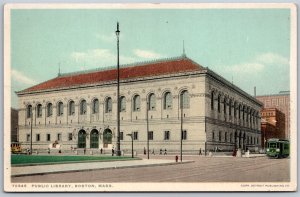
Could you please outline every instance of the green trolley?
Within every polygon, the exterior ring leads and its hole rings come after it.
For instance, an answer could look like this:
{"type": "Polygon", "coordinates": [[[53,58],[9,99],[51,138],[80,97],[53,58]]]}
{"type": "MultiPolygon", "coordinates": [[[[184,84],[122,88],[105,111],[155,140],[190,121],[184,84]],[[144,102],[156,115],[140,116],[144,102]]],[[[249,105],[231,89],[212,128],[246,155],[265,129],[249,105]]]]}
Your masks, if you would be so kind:
{"type": "Polygon", "coordinates": [[[268,139],[267,144],[267,150],[266,152],[267,156],[275,158],[284,158],[289,156],[290,150],[290,144],[289,140],[279,139],[271,138],[273,139],[268,139]]]}

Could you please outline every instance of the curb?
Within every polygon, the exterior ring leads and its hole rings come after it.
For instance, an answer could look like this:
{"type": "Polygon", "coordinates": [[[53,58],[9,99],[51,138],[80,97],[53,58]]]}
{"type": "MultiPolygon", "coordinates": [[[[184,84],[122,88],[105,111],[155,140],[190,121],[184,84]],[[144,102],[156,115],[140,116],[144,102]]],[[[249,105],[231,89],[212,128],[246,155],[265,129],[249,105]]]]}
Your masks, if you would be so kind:
{"type": "Polygon", "coordinates": [[[159,166],[172,165],[183,164],[192,163],[196,161],[182,161],[184,162],[179,162],[165,163],[151,164],[147,164],[143,165],[143,164],[132,166],[124,166],[116,167],[98,168],[90,169],[72,170],[66,170],[51,172],[47,172],[35,173],[25,174],[11,175],[11,177],[16,177],[33,176],[39,175],[56,174],[61,173],[78,172],[94,171],[101,170],[119,169],[132,168],[144,167],[155,166],[159,166]]]}

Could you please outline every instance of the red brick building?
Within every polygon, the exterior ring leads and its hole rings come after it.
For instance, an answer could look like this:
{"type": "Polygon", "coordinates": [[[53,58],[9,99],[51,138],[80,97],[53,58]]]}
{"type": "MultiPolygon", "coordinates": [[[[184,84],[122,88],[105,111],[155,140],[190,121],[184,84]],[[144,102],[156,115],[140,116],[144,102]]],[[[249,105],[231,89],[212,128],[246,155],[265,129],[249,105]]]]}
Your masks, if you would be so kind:
{"type": "Polygon", "coordinates": [[[284,139],[285,137],[285,116],[282,112],[275,108],[266,108],[262,110],[261,115],[262,120],[261,121],[262,147],[264,147],[266,141],[271,138],[277,138],[284,139]]]}
{"type": "Polygon", "coordinates": [[[266,95],[256,96],[256,100],[257,99],[263,103],[263,108],[276,108],[282,112],[285,116],[285,134],[284,138],[286,139],[290,139],[290,92],[288,91],[282,91],[278,93],[280,94],[266,95]]]}

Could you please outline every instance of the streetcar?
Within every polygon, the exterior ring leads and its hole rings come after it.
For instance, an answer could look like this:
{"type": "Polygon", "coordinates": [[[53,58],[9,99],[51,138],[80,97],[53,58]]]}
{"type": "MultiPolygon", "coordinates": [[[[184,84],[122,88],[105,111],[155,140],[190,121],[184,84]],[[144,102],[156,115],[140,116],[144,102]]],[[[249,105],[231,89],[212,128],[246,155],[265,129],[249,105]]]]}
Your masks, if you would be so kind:
{"type": "Polygon", "coordinates": [[[12,142],[11,145],[11,152],[15,154],[17,153],[21,153],[22,151],[21,146],[19,142],[12,142]]]}
{"type": "Polygon", "coordinates": [[[290,144],[289,140],[273,138],[272,139],[268,139],[267,144],[267,150],[266,152],[267,156],[275,158],[284,158],[289,156],[290,148],[290,144]]]}

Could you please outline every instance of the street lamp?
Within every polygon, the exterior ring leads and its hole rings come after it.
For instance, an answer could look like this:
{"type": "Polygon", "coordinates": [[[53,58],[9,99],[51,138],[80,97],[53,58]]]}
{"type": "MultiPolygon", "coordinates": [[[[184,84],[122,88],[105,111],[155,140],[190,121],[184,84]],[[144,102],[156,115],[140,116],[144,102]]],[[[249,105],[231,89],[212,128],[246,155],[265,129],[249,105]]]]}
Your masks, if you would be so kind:
{"type": "Polygon", "coordinates": [[[134,158],[133,149],[133,133],[129,134],[126,135],[131,137],[132,147],[132,158],[134,158]]]}
{"type": "Polygon", "coordinates": [[[120,82],[119,69],[119,37],[120,33],[119,28],[119,24],[117,21],[117,30],[115,31],[117,38],[117,156],[121,156],[120,145],[120,105],[119,101],[120,87],[119,80],[120,82]]]}
{"type": "Polygon", "coordinates": [[[148,160],[149,158],[149,113],[148,115],[149,111],[149,102],[147,102],[147,111],[146,115],[147,125],[147,152],[148,150],[147,155],[148,160]]]}
{"type": "Polygon", "coordinates": [[[181,93],[180,96],[180,101],[181,115],[181,127],[180,132],[181,130],[181,134],[180,138],[181,136],[180,145],[180,160],[182,163],[182,142],[183,138],[182,140],[183,136],[183,93],[181,93]]]}
{"type": "Polygon", "coordinates": [[[33,125],[32,127],[33,123],[33,117],[32,106],[31,108],[30,114],[31,118],[31,125],[30,123],[31,127],[31,128],[30,132],[31,130],[30,139],[31,137],[30,142],[30,155],[32,155],[32,133],[33,127],[32,129],[33,125]]]}

